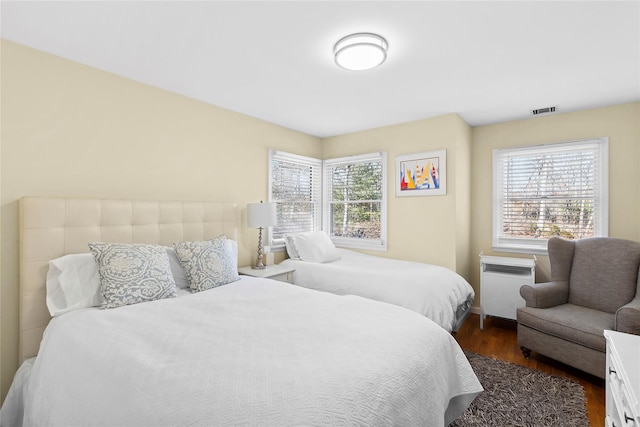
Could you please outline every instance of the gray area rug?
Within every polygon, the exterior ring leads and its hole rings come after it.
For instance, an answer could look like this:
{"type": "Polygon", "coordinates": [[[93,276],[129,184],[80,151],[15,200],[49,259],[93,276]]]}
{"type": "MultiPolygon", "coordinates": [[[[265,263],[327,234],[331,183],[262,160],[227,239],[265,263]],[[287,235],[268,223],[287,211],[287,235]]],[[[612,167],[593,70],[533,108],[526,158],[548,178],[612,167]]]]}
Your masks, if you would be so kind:
{"type": "Polygon", "coordinates": [[[581,427],[590,426],[587,416],[585,394],[581,385],[571,380],[551,375],[525,367],[480,355],[464,350],[485,391],[477,396],[465,413],[453,422],[450,426],[515,426],[538,427],[546,426],[581,427]]]}

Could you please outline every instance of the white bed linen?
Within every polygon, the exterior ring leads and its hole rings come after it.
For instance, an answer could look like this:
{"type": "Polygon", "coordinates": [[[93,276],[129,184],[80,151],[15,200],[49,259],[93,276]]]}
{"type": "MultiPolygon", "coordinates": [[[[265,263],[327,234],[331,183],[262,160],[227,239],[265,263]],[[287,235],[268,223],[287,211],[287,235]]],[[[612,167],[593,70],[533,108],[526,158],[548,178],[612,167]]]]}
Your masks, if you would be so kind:
{"type": "Polygon", "coordinates": [[[340,297],[270,280],[244,277],[240,281],[195,294],[106,310],[91,308],[71,312],[51,319],[25,388],[25,425],[76,426],[131,426],[244,425],[251,426],[335,425],[408,425],[443,426],[460,414],[482,389],[465,356],[453,338],[433,322],[405,309],[354,296],[340,297]]]}
{"type": "Polygon", "coordinates": [[[31,357],[23,362],[18,369],[14,377],[12,384],[3,404],[2,408],[0,408],[0,427],[6,427],[23,426],[24,405],[26,394],[25,387],[29,379],[35,359],[31,357]]]}
{"type": "Polygon", "coordinates": [[[456,273],[444,267],[427,264],[373,256],[345,249],[338,249],[340,256],[338,261],[320,264],[290,259],[283,261],[283,265],[294,267],[293,279],[295,284],[308,288],[343,295],[356,295],[400,306],[416,312],[433,320],[447,331],[451,332],[456,322],[456,311],[458,306],[474,295],[474,290],[466,280],[456,273]]]}

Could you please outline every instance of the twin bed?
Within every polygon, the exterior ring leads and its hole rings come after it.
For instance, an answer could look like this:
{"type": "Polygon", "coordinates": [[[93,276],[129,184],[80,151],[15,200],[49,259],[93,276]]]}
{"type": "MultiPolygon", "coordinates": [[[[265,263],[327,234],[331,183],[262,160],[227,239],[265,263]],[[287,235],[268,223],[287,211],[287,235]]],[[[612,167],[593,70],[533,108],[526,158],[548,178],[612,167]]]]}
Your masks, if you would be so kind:
{"type": "Polygon", "coordinates": [[[456,332],[470,313],[475,294],[470,284],[458,274],[444,267],[421,263],[378,257],[344,249],[336,248],[324,232],[309,232],[286,236],[286,246],[289,257],[281,264],[295,269],[292,281],[297,285],[316,290],[342,295],[355,295],[403,307],[431,319],[448,332],[456,332]]]}
{"type": "MultiPolygon", "coordinates": [[[[406,425],[445,426],[460,415],[482,388],[461,349],[447,331],[423,315],[398,306],[356,296],[341,296],[265,279],[246,277],[232,278],[230,283],[197,292],[176,286],[175,296],[108,309],[90,306],[67,311],[51,318],[47,305],[46,278],[50,261],[64,256],[88,252],[90,241],[172,246],[174,242],[204,242],[224,234],[232,243],[237,233],[237,207],[231,202],[169,202],[81,199],[24,198],[20,203],[20,305],[20,354],[24,361],[0,412],[1,427],[23,425],[150,425],[242,425],[269,426],[300,425],[406,425]]],[[[176,285],[184,280],[172,269],[176,285]]]]}

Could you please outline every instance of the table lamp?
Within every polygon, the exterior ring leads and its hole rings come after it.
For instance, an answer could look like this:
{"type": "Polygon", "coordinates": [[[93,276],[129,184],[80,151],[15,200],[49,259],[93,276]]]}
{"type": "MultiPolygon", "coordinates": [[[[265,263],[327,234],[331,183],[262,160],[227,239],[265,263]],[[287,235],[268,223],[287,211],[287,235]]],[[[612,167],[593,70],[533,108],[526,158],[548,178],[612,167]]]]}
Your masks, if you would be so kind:
{"type": "Polygon", "coordinates": [[[250,228],[259,228],[258,248],[256,262],[254,269],[266,269],[266,267],[263,263],[263,255],[262,232],[263,228],[277,225],[276,203],[263,203],[262,201],[259,203],[253,203],[247,204],[247,223],[250,228]]]}

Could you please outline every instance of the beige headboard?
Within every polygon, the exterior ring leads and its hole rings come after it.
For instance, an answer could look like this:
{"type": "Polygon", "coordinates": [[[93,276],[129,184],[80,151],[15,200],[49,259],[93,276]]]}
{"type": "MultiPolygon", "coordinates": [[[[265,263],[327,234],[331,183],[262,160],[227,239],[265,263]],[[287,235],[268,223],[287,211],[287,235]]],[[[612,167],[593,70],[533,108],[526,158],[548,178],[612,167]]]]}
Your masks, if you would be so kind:
{"type": "Polygon", "coordinates": [[[237,239],[237,207],[235,202],[203,202],[50,198],[27,197],[20,200],[19,206],[20,248],[20,330],[19,353],[22,360],[36,355],[44,330],[50,319],[46,303],[46,276],[49,261],[67,254],[88,252],[88,243],[94,241],[159,244],[169,246],[176,241],[196,241],[215,237],[224,233],[228,238],[237,239]]]}

